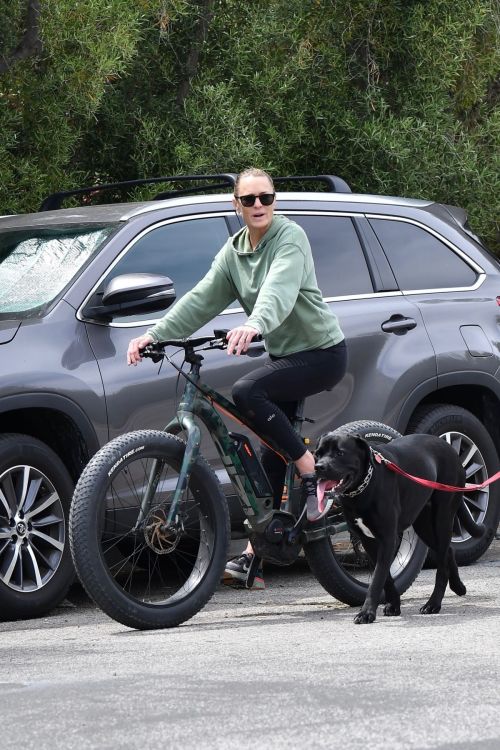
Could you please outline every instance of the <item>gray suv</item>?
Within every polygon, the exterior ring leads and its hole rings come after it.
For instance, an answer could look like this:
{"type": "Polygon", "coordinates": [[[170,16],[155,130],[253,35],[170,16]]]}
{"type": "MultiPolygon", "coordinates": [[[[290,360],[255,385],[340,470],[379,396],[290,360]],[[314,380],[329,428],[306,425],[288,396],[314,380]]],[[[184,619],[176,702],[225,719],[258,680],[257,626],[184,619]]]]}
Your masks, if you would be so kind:
{"type": "MultiPolygon", "coordinates": [[[[172,278],[178,298],[206,272],[216,252],[241,225],[231,205],[232,174],[205,177],[157,178],[178,188],[145,202],[104,204],[62,209],[62,201],[77,194],[85,201],[103,188],[88,188],[48,197],[39,213],[0,217],[0,617],[6,619],[38,616],[60,603],[74,578],[66,530],[72,490],[86,462],[108,439],[137,428],[162,428],[173,413],[177,386],[174,370],[161,372],[149,362],[132,369],[125,364],[126,343],[162,315],[171,294],[166,276],[172,278]]],[[[312,245],[320,288],[340,320],[349,344],[349,371],[333,391],[307,399],[308,432],[313,441],[326,430],[353,420],[377,420],[404,432],[428,432],[442,436],[460,452],[470,483],[479,483],[498,470],[500,441],[500,265],[470,230],[464,210],[423,200],[352,194],[344,181],[334,176],[300,179],[301,192],[278,192],[278,209],[304,227],[312,245]],[[312,192],[302,189],[314,178],[327,190],[312,192]]],[[[477,560],[490,544],[500,519],[500,484],[465,495],[467,506],[474,519],[485,524],[489,532],[480,540],[472,539],[457,520],[453,544],[461,565],[477,560]]],[[[205,379],[228,396],[233,382],[256,362],[215,351],[205,361],[205,379]]],[[[204,333],[241,324],[245,314],[235,303],[199,332],[204,333]]],[[[240,517],[231,499],[227,476],[208,445],[205,456],[212,462],[228,493],[235,535],[241,533],[240,517]]],[[[134,187],[134,183],[106,186],[112,193],[134,187]]],[[[284,186],[299,178],[280,178],[284,186]]]]}

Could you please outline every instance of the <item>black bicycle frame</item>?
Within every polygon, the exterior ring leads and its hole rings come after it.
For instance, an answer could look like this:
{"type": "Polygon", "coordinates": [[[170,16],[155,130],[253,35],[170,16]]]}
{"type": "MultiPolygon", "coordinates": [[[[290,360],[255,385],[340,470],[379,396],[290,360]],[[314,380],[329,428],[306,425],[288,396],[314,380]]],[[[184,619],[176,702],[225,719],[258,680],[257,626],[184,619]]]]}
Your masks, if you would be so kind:
{"type": "MultiPolygon", "coordinates": [[[[194,417],[198,417],[206,426],[215,444],[222,462],[236,491],[250,528],[256,532],[267,525],[273,514],[273,498],[271,494],[261,497],[257,496],[243,464],[236,450],[235,443],[216,408],[217,407],[240,423],[251,428],[232,402],[202,382],[200,378],[200,369],[203,356],[196,354],[189,359],[191,366],[189,374],[183,373],[186,383],[177,410],[176,416],[165,428],[165,432],[175,434],[184,431],[187,437],[184,455],[175,492],[174,492],[167,522],[174,518],[178,504],[188,484],[192,469],[200,453],[201,431],[194,417]]],[[[293,475],[293,464],[289,464],[287,473],[293,475]]],[[[270,444],[273,449],[280,451],[270,444]]]]}
{"type": "MultiPolygon", "coordinates": [[[[187,433],[186,446],[176,487],[171,502],[166,523],[171,523],[176,516],[179,503],[188,485],[192,469],[200,453],[201,431],[195,420],[196,416],[205,424],[215,444],[222,462],[236,491],[246,518],[244,523],[247,529],[258,533],[263,531],[273,516],[273,495],[257,496],[234,442],[216,407],[254,432],[252,427],[239,412],[233,403],[201,381],[200,372],[203,356],[193,351],[186,351],[186,360],[192,366],[187,374],[175,365],[186,381],[176,415],[164,428],[165,432],[172,434],[187,433]]],[[[141,505],[138,523],[142,521],[155,494],[160,473],[159,459],[153,463],[146,492],[141,505]]],[[[283,458],[287,465],[284,483],[283,501],[280,510],[289,511],[295,472],[294,463],[283,458]]],[[[341,528],[323,527],[303,531],[308,541],[338,532],[341,528]]],[[[302,422],[303,401],[297,413],[294,426],[299,426],[302,422]]],[[[280,449],[267,437],[265,443],[280,455],[280,449]]]]}

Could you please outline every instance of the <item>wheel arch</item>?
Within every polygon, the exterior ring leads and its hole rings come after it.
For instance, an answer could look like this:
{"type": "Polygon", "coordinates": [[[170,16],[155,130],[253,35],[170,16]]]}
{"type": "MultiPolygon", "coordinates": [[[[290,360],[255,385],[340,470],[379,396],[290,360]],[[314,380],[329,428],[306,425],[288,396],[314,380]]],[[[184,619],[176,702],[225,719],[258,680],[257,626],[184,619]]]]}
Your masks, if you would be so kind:
{"type": "Polygon", "coordinates": [[[89,419],[79,406],[67,398],[53,394],[21,394],[0,399],[0,414],[3,433],[11,433],[26,434],[38,439],[50,447],[62,460],[75,483],[89,459],[99,449],[99,443],[94,429],[89,419]]]}
{"type": "Polygon", "coordinates": [[[458,375],[450,373],[439,378],[439,388],[430,391],[425,388],[416,389],[408,398],[402,408],[395,426],[402,434],[406,432],[409,423],[416,410],[422,406],[436,404],[445,404],[461,406],[469,411],[481,421],[491,436],[497,450],[500,456],[500,383],[494,378],[483,373],[467,373],[458,375]]]}

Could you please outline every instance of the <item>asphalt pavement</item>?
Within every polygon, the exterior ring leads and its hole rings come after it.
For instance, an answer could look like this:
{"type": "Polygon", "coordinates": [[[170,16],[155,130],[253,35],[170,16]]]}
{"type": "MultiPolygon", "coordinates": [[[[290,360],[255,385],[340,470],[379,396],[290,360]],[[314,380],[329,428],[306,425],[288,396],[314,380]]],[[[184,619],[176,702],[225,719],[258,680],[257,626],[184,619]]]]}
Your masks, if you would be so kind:
{"type": "Polygon", "coordinates": [[[447,591],[440,615],[422,616],[417,611],[430,592],[435,571],[425,569],[404,597],[401,618],[380,618],[372,625],[353,625],[354,610],[334,600],[318,585],[301,559],[291,569],[267,568],[265,591],[247,592],[220,587],[205,609],[182,627],[166,631],[138,632],[122,627],[97,610],[76,585],[64,605],[43,619],[0,624],[1,749],[63,750],[193,748],[201,749],[366,748],[372,750],[423,749],[498,750],[500,746],[500,540],[495,541],[480,562],[460,570],[469,592],[462,599],[447,591]]]}

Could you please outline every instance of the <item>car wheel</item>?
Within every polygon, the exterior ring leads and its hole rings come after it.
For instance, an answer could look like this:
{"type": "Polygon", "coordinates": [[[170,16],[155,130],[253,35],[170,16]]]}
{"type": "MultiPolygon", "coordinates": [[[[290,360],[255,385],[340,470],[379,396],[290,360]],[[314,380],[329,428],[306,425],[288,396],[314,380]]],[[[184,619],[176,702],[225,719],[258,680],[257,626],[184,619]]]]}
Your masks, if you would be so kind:
{"type": "MultiPolygon", "coordinates": [[[[459,406],[434,404],[421,407],[414,414],[408,426],[408,432],[417,433],[428,433],[441,437],[454,447],[461,459],[466,472],[467,483],[480,484],[497,471],[499,460],[492,438],[480,421],[469,411],[459,406]]],[[[483,489],[464,493],[464,499],[466,506],[476,523],[482,523],[486,528],[486,532],[481,538],[472,538],[456,516],[451,540],[458,565],[467,565],[479,559],[490,545],[498,525],[500,513],[500,484],[494,483],[483,489]]],[[[434,556],[430,550],[428,560],[431,565],[435,564],[434,556]]]]}
{"type": "Polygon", "coordinates": [[[74,577],[74,573],[67,537],[67,522],[73,489],[73,483],[67,469],[55,453],[44,443],[29,436],[17,434],[0,435],[0,620],[9,620],[29,618],[43,615],[62,601],[74,577]]]}

